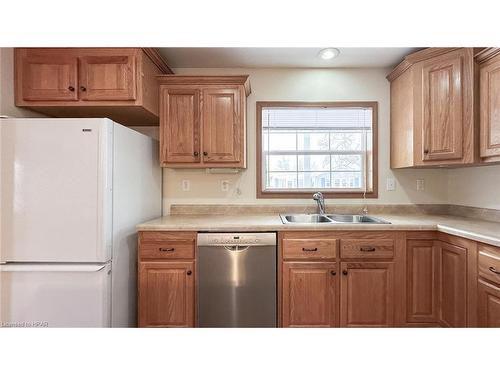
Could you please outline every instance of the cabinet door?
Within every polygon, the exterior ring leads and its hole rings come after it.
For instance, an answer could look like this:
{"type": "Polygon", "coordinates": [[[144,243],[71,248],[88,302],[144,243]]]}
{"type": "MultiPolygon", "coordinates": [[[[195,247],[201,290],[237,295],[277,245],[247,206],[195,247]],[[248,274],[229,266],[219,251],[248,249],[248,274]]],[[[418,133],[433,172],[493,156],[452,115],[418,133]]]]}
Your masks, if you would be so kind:
{"type": "Polygon", "coordinates": [[[284,327],[333,327],[338,325],[337,313],[338,309],[336,293],[337,286],[336,263],[332,262],[284,262],[283,266],[282,313],[282,322],[284,327]]]}
{"type": "Polygon", "coordinates": [[[243,120],[241,115],[240,92],[237,88],[226,88],[222,89],[203,89],[203,111],[202,115],[203,129],[203,161],[207,163],[239,163],[242,159],[241,152],[244,140],[243,134],[244,128],[243,120]]]}
{"type": "Polygon", "coordinates": [[[78,100],[77,82],[77,59],[72,55],[50,50],[46,51],[35,49],[33,50],[27,49],[18,51],[17,65],[16,69],[21,69],[21,76],[16,75],[21,81],[21,94],[23,100],[30,101],[74,101],[78,100]]]}
{"type": "Polygon", "coordinates": [[[194,311],[195,301],[195,291],[194,287],[195,283],[195,265],[193,261],[190,262],[141,262],[139,268],[139,327],[193,327],[195,323],[195,315],[194,311]]]}
{"type": "Polygon", "coordinates": [[[480,157],[500,157],[500,54],[495,57],[484,64],[480,66],[480,157]]]}
{"type": "Polygon", "coordinates": [[[410,240],[407,244],[407,322],[430,323],[438,321],[438,308],[439,296],[438,289],[439,275],[438,271],[439,257],[439,248],[435,246],[433,240],[410,240]]]}
{"type": "Polygon", "coordinates": [[[160,94],[160,120],[161,163],[200,163],[200,92],[196,89],[175,89],[163,87],[160,94]]]}
{"type": "Polygon", "coordinates": [[[109,101],[136,100],[136,58],[134,53],[126,54],[122,55],[95,55],[81,56],[79,59],[79,83],[80,99],[90,101],[109,101]]]}
{"type": "Polygon", "coordinates": [[[439,317],[442,325],[450,327],[465,327],[466,323],[467,315],[466,311],[467,307],[467,249],[441,241],[439,253],[440,283],[439,289],[440,291],[440,312],[439,317]]]}
{"type": "Polygon", "coordinates": [[[341,327],[390,327],[394,325],[394,314],[395,304],[394,289],[393,262],[380,262],[364,263],[341,263],[342,274],[341,277],[341,302],[340,323],[341,327]]]}
{"type": "Polygon", "coordinates": [[[423,108],[423,161],[429,161],[459,159],[463,157],[463,136],[464,121],[463,117],[464,75],[464,52],[460,49],[429,60],[423,64],[422,72],[423,108]]]}
{"type": "Polygon", "coordinates": [[[500,328],[500,288],[479,279],[478,284],[478,319],[479,327],[489,327],[500,328]]]}

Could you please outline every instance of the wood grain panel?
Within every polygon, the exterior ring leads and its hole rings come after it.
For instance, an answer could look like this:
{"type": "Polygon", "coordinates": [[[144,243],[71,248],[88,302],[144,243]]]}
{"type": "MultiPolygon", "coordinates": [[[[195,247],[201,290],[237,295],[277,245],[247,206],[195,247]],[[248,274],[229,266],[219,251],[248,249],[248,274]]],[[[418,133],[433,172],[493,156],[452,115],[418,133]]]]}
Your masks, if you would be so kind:
{"type": "Polygon", "coordinates": [[[491,161],[500,161],[500,54],[480,65],[480,83],[479,81],[480,89],[480,155],[483,158],[495,158],[491,161]]]}
{"type": "Polygon", "coordinates": [[[411,240],[407,242],[407,266],[406,270],[407,306],[407,321],[414,323],[437,323],[438,319],[439,288],[439,270],[438,266],[439,260],[439,248],[435,246],[434,241],[430,240],[411,240]]]}
{"type": "Polygon", "coordinates": [[[202,89],[202,103],[203,108],[202,112],[203,132],[203,162],[227,163],[239,163],[242,159],[243,140],[241,134],[244,129],[240,105],[240,91],[236,88],[220,88],[216,89],[202,89]]]}
{"type": "Polygon", "coordinates": [[[440,307],[440,311],[439,318],[442,325],[450,327],[466,327],[467,323],[467,249],[462,247],[445,242],[441,242],[439,254],[440,278],[440,299],[439,303],[440,307]]]}
{"type": "Polygon", "coordinates": [[[193,260],[190,262],[142,262],[139,266],[139,327],[194,327],[195,323],[195,264],[193,260]]]}
{"type": "Polygon", "coordinates": [[[394,311],[395,307],[393,270],[394,266],[394,262],[382,262],[344,263],[341,263],[342,276],[340,276],[341,282],[340,323],[341,327],[389,327],[394,326],[394,311]]]}
{"type": "Polygon", "coordinates": [[[393,258],[394,256],[394,239],[341,239],[340,244],[341,258],[377,259],[378,258],[382,259],[393,258]]]}
{"type": "Polygon", "coordinates": [[[288,260],[293,259],[315,259],[319,260],[324,259],[335,259],[337,251],[337,239],[285,239],[282,241],[283,251],[283,258],[288,260]]]}
{"type": "Polygon", "coordinates": [[[496,284],[500,286],[500,249],[486,245],[482,244],[478,246],[478,272],[479,276],[496,284]]]}
{"type": "Polygon", "coordinates": [[[78,100],[77,63],[76,57],[55,51],[52,51],[24,49],[25,50],[16,50],[16,57],[17,83],[22,86],[20,92],[23,100],[30,101],[44,101],[48,100],[57,101],[74,101],[78,100]]]}
{"type": "Polygon", "coordinates": [[[460,54],[452,53],[451,55],[447,55],[426,61],[423,66],[422,72],[423,92],[423,160],[445,160],[462,158],[463,152],[462,148],[463,136],[462,100],[463,92],[462,88],[463,58],[460,54]]]}
{"type": "Polygon", "coordinates": [[[91,101],[136,100],[136,60],[136,51],[132,51],[128,54],[102,56],[104,55],[87,55],[79,57],[79,85],[80,97],[82,100],[91,101]]]}
{"type": "Polygon", "coordinates": [[[160,94],[160,138],[162,146],[161,149],[161,162],[164,167],[171,163],[199,163],[201,159],[200,154],[200,90],[194,89],[174,89],[167,87],[161,87],[160,94]]]}
{"type": "Polygon", "coordinates": [[[500,288],[494,285],[488,283],[482,280],[478,280],[478,319],[479,327],[500,328],[500,288]]]}
{"type": "Polygon", "coordinates": [[[330,262],[283,262],[282,275],[282,327],[333,327],[338,325],[337,308],[337,286],[336,263],[330,262]]]}

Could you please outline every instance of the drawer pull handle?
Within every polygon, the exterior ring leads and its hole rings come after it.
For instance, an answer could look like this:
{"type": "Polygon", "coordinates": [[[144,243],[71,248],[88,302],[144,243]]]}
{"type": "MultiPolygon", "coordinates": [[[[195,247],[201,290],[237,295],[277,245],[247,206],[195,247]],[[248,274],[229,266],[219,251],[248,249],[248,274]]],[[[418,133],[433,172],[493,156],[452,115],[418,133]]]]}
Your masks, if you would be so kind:
{"type": "Polygon", "coordinates": [[[318,248],[304,248],[303,246],[302,251],[309,252],[314,252],[318,250],[318,248]]]}
{"type": "Polygon", "coordinates": [[[499,274],[500,276],[500,271],[497,271],[494,267],[491,266],[490,268],[489,266],[489,270],[494,273],[497,274],[499,274]]]}
{"type": "Polygon", "coordinates": [[[367,247],[360,247],[360,251],[365,252],[373,252],[377,249],[374,247],[369,246],[367,247]]]}
{"type": "Polygon", "coordinates": [[[159,251],[164,252],[171,252],[175,251],[175,248],[159,248],[159,251]]]}

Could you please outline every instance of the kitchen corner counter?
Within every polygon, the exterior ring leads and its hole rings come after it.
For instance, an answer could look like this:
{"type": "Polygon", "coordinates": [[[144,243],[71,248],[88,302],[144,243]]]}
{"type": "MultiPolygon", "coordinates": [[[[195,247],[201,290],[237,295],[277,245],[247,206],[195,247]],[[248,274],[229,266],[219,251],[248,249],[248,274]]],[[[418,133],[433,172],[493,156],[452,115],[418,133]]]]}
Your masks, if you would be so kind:
{"type": "Polygon", "coordinates": [[[392,224],[352,224],[348,223],[336,224],[283,224],[278,214],[248,215],[244,214],[234,215],[168,215],[141,224],[136,227],[140,231],[194,231],[207,232],[290,231],[310,231],[369,230],[415,231],[428,230],[435,230],[500,247],[500,223],[456,216],[444,215],[404,214],[394,215],[376,214],[375,216],[390,222],[392,224]]]}

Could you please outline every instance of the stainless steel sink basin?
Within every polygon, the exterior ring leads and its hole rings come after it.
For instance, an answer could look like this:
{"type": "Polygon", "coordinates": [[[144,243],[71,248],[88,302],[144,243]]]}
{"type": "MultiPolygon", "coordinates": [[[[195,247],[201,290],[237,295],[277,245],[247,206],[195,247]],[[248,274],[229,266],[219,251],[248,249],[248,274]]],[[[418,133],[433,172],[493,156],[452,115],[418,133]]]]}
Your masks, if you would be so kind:
{"type": "Polygon", "coordinates": [[[370,216],[364,215],[339,214],[333,214],[331,215],[326,215],[328,218],[336,222],[345,223],[375,223],[388,224],[390,223],[382,219],[370,216]]]}
{"type": "Polygon", "coordinates": [[[287,214],[285,215],[281,214],[280,216],[283,223],[286,224],[338,224],[346,223],[357,224],[390,224],[390,223],[382,219],[366,215],[337,214],[324,215],[314,214],[287,214]]]}
{"type": "Polygon", "coordinates": [[[323,215],[313,214],[296,214],[294,215],[280,215],[282,220],[284,224],[293,223],[312,223],[310,224],[319,223],[331,223],[332,221],[327,217],[323,215]]]}

